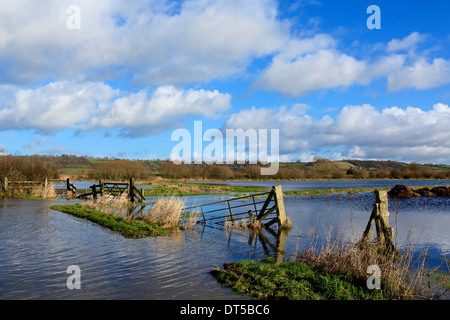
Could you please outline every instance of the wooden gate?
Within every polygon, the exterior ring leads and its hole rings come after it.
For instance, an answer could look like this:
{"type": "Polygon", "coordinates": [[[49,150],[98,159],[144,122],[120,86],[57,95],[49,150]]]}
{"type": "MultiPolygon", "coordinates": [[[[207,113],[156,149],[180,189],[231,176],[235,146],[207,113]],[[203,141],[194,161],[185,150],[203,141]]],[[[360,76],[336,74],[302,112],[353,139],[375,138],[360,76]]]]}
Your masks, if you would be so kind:
{"type": "Polygon", "coordinates": [[[280,185],[272,187],[270,192],[254,194],[252,195],[214,202],[202,205],[193,206],[183,209],[183,215],[187,217],[193,214],[198,215],[198,223],[208,226],[218,228],[223,228],[227,222],[235,223],[244,219],[248,219],[252,223],[256,221],[260,222],[262,227],[268,228],[277,222],[279,228],[285,225],[286,219],[285,209],[282,191],[280,185]]]}

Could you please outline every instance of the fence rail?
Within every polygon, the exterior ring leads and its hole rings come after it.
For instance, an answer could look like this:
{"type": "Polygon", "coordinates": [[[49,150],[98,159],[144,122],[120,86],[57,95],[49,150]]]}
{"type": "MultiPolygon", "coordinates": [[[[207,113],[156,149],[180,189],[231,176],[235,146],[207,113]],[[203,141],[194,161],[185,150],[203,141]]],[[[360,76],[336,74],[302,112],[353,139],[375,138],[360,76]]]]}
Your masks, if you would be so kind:
{"type": "Polygon", "coordinates": [[[48,180],[46,179],[42,181],[25,181],[9,180],[6,176],[0,186],[0,191],[5,192],[29,192],[33,190],[34,188],[39,187],[46,187],[48,184],[48,180]]]}
{"type": "Polygon", "coordinates": [[[77,190],[76,186],[72,183],[71,183],[69,178],[65,180],[56,179],[52,179],[51,182],[56,192],[57,193],[61,194],[62,193],[71,192],[74,194],[76,194],[77,190]]]}
{"type": "Polygon", "coordinates": [[[142,203],[146,201],[142,191],[136,188],[134,181],[134,178],[130,178],[130,183],[109,182],[105,182],[99,181],[99,183],[94,185],[90,186],[91,191],[78,195],[77,194],[77,198],[85,198],[91,196],[95,199],[99,196],[104,194],[108,194],[112,195],[116,197],[128,192],[128,197],[131,202],[137,201],[142,203]]]}

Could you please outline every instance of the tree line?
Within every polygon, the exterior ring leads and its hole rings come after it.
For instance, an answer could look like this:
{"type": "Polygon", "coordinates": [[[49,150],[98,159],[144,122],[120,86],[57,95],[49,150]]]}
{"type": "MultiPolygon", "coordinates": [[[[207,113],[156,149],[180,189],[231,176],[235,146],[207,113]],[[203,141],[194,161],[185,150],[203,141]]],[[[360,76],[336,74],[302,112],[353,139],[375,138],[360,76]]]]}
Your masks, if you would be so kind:
{"type": "Polygon", "coordinates": [[[169,161],[146,161],[115,159],[91,163],[86,157],[80,157],[63,155],[59,157],[47,156],[20,156],[2,155],[0,159],[0,179],[7,177],[11,180],[31,180],[55,179],[59,177],[58,171],[72,166],[85,168],[89,179],[119,181],[127,180],[131,177],[140,180],[151,180],[159,176],[166,179],[219,180],[289,180],[314,179],[450,179],[450,170],[437,169],[414,162],[409,164],[373,162],[365,163],[361,161],[348,161],[352,167],[346,168],[339,167],[336,162],[321,158],[309,163],[289,163],[281,164],[277,173],[272,176],[261,176],[261,165],[245,164],[241,165],[207,164],[175,164],[169,161]],[[365,168],[355,165],[365,165],[370,166],[365,168]]]}
{"type": "Polygon", "coordinates": [[[231,167],[226,165],[206,164],[197,165],[179,164],[168,162],[161,164],[159,173],[163,178],[172,179],[198,179],[229,180],[240,180],[244,179],[257,180],[265,180],[269,179],[282,180],[323,179],[450,179],[450,170],[439,170],[413,163],[392,169],[389,168],[385,169],[369,170],[361,167],[355,167],[347,169],[342,169],[336,166],[335,163],[327,159],[316,159],[315,162],[299,166],[294,164],[281,166],[276,174],[272,176],[267,176],[261,175],[261,165],[244,165],[231,167]]]}
{"type": "Polygon", "coordinates": [[[58,171],[56,166],[54,166],[43,160],[30,157],[12,156],[0,156],[0,179],[8,178],[9,180],[22,181],[42,181],[46,178],[49,179],[55,179],[59,177],[58,171]]]}

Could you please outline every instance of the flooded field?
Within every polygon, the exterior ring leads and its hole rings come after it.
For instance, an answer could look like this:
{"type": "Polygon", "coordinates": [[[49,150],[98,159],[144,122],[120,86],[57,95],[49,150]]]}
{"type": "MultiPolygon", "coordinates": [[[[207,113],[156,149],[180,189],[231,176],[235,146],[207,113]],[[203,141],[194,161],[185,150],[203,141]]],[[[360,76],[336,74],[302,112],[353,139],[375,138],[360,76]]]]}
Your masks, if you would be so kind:
{"type": "MultiPolygon", "coordinates": [[[[198,227],[196,231],[177,232],[169,236],[139,239],[125,239],[120,235],[90,222],[50,209],[51,204],[68,202],[67,200],[41,201],[14,199],[1,199],[0,204],[0,299],[219,299],[245,299],[220,286],[208,272],[223,263],[246,259],[258,259],[270,255],[290,259],[309,245],[311,231],[324,232],[331,226],[355,241],[359,240],[368,222],[374,198],[371,192],[355,194],[336,194],[325,196],[285,196],[286,213],[294,225],[280,246],[278,234],[265,231],[260,235],[253,235],[248,231],[227,232],[220,229],[198,227]],[[66,283],[68,277],[67,268],[72,265],[78,265],[81,271],[81,290],[68,290],[66,283]]],[[[428,247],[427,267],[448,271],[445,259],[450,259],[450,237],[448,230],[450,223],[450,198],[413,198],[390,202],[390,220],[400,245],[411,238],[419,253],[428,247]]],[[[185,198],[187,205],[217,201],[217,197],[200,196],[185,198]]],[[[429,181],[417,181],[415,185],[430,185],[429,181]]]]}

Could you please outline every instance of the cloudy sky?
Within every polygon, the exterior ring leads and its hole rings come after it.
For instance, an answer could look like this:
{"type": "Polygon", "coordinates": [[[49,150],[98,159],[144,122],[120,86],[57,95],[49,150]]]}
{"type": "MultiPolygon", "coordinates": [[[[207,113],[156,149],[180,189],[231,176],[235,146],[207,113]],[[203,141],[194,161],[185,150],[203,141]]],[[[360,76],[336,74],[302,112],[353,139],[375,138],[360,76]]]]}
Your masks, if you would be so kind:
{"type": "Polygon", "coordinates": [[[177,142],[171,141],[171,133],[180,128],[193,131],[194,121],[202,121],[203,129],[279,129],[280,159],[285,161],[310,160],[317,156],[333,159],[376,159],[450,164],[450,26],[448,22],[449,2],[445,0],[412,1],[360,0],[299,0],[295,1],[247,0],[126,1],[122,0],[0,0],[0,146],[10,154],[64,154],[141,159],[167,159],[177,142]],[[372,20],[374,12],[366,10],[375,3],[382,11],[379,19],[372,20]],[[369,29],[367,21],[380,24],[380,29],[369,29]]]}

